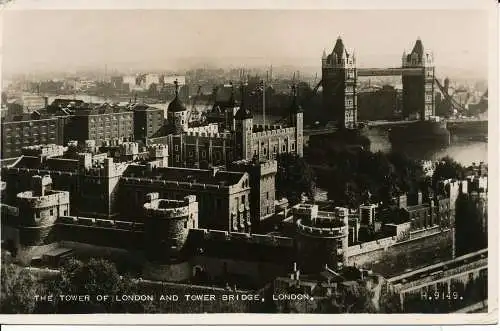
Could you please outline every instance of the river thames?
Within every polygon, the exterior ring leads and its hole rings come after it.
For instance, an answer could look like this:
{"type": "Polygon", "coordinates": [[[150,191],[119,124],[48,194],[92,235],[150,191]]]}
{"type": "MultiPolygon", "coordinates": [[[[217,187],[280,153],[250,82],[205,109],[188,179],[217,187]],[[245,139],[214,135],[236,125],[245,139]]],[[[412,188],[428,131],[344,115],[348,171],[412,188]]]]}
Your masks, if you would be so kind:
{"type": "MultiPolygon", "coordinates": [[[[416,145],[408,146],[409,147],[402,151],[412,158],[430,160],[438,160],[446,156],[448,156],[465,166],[471,165],[472,163],[487,162],[488,160],[488,143],[483,141],[470,140],[465,137],[452,136],[450,146],[438,148],[424,145],[420,146],[416,145]]],[[[370,148],[372,152],[382,151],[383,152],[391,152],[391,145],[388,138],[387,133],[381,130],[371,130],[367,135],[371,142],[370,148]]]]}

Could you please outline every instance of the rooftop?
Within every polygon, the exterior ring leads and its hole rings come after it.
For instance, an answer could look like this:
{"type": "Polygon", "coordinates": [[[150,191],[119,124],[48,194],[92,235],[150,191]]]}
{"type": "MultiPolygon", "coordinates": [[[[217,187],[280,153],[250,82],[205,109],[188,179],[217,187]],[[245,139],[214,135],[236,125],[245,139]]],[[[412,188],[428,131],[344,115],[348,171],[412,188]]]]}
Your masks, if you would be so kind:
{"type": "Polygon", "coordinates": [[[148,170],[147,166],[139,165],[130,165],[124,173],[123,177],[132,177],[152,179],[197,183],[203,184],[224,185],[235,185],[241,180],[245,173],[238,172],[220,171],[215,172],[210,170],[168,167],[169,168],[159,167],[148,170]]]}

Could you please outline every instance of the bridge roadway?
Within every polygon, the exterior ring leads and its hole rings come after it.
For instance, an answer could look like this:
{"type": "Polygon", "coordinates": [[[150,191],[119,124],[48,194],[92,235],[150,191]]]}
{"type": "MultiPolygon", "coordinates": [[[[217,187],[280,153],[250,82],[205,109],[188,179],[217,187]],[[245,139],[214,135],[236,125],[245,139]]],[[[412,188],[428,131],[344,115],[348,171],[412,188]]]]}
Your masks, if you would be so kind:
{"type": "MultiPolygon", "coordinates": [[[[388,127],[418,122],[420,120],[410,120],[388,121],[381,120],[379,121],[370,121],[366,123],[367,128],[382,127],[388,127]]],[[[304,136],[310,136],[326,134],[335,132],[338,130],[334,127],[327,128],[323,127],[314,129],[310,128],[308,129],[304,129],[304,136]]],[[[480,119],[446,119],[447,124],[470,123],[481,122],[485,122],[488,120],[480,119]]]]}
{"type": "Polygon", "coordinates": [[[402,74],[416,76],[420,76],[424,74],[423,68],[403,68],[400,67],[396,68],[357,68],[357,73],[358,77],[381,76],[401,76],[402,74]]]}

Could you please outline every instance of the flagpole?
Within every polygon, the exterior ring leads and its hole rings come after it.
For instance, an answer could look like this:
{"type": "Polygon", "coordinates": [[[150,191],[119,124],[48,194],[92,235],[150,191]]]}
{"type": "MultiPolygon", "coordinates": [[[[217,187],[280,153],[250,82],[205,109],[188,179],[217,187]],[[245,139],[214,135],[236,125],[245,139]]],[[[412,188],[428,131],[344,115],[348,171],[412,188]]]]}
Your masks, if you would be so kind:
{"type": "Polygon", "coordinates": [[[265,129],[266,122],[265,105],[266,107],[265,100],[265,91],[266,89],[265,82],[263,79],[263,125],[265,129]]]}

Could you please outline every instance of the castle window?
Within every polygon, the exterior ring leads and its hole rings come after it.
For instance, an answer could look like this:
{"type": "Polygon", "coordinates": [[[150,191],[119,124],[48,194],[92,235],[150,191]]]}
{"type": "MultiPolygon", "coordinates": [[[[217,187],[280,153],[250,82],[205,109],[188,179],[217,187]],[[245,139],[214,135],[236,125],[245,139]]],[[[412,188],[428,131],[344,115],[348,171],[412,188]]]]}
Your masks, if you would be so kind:
{"type": "Polygon", "coordinates": [[[292,152],[295,148],[295,143],[292,143],[291,146],[291,147],[292,152]]]}
{"type": "Polygon", "coordinates": [[[187,226],[187,221],[185,221],[184,223],[184,227],[186,230],[187,226]]]}
{"type": "Polygon", "coordinates": [[[284,153],[286,150],[286,145],[283,145],[282,150],[284,153]]]}
{"type": "Polygon", "coordinates": [[[243,205],[245,205],[245,195],[243,195],[241,199],[243,205]]]}
{"type": "Polygon", "coordinates": [[[202,153],[202,158],[205,158],[206,157],[206,153],[207,152],[203,151],[202,151],[201,155],[202,153]]]}
{"type": "Polygon", "coordinates": [[[175,145],[175,151],[178,151],[179,147],[178,145],[175,145]]]}
{"type": "Polygon", "coordinates": [[[68,212],[67,210],[64,210],[63,213],[64,216],[67,216],[68,212]]]}
{"type": "Polygon", "coordinates": [[[269,200],[269,192],[266,192],[266,199],[269,200]]]}
{"type": "Polygon", "coordinates": [[[264,148],[263,153],[265,156],[267,154],[267,150],[268,149],[264,148]]]}
{"type": "Polygon", "coordinates": [[[52,209],[50,209],[50,216],[53,216],[54,214],[54,210],[52,209]]]}
{"type": "Polygon", "coordinates": [[[35,213],[35,218],[40,218],[40,211],[37,210],[35,213]]]}

